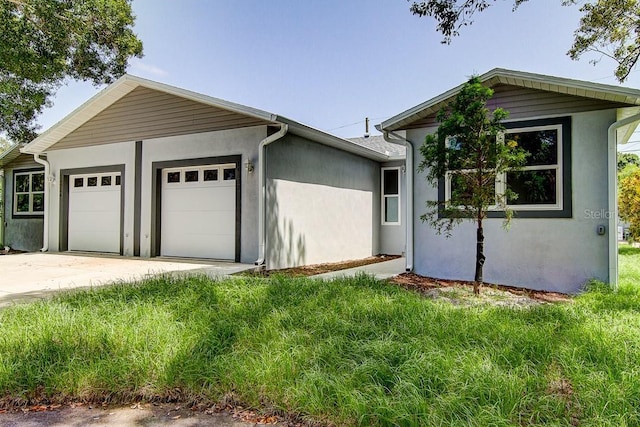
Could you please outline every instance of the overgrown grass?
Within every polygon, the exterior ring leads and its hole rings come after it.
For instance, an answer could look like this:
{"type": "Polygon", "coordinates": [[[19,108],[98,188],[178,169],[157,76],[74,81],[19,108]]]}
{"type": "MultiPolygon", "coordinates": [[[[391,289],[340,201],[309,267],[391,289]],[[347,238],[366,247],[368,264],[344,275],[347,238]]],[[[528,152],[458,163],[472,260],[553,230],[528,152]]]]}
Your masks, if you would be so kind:
{"type": "Polygon", "coordinates": [[[136,399],[181,397],[217,401],[229,394],[258,408],[267,406],[326,422],[353,425],[552,425],[619,426],[640,424],[640,286],[640,250],[621,249],[621,289],[617,294],[597,285],[572,303],[520,309],[488,307],[457,308],[445,302],[436,302],[367,277],[322,282],[301,278],[237,278],[218,282],[200,277],[182,279],[160,278],[133,285],[126,284],[60,296],[48,301],[0,310],[0,394],[16,402],[43,399],[62,400],[66,398],[126,402],[136,399]]]}

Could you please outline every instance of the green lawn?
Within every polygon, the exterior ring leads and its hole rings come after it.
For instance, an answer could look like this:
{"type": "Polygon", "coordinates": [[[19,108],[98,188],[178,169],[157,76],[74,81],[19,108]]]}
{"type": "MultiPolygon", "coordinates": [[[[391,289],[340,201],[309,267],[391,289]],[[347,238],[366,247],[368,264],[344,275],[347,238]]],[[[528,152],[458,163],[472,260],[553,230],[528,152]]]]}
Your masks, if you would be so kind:
{"type": "Polygon", "coordinates": [[[640,249],[621,248],[621,291],[613,294],[600,284],[571,303],[516,309],[482,306],[460,308],[445,302],[435,302],[408,291],[365,277],[326,283],[302,278],[238,278],[217,282],[202,278],[175,280],[166,278],[59,296],[50,301],[12,307],[0,311],[0,394],[6,402],[76,399],[118,402],[161,397],[218,401],[229,395],[255,407],[285,411],[319,421],[353,425],[540,425],[623,426],[640,424],[640,285],[640,249]]]}

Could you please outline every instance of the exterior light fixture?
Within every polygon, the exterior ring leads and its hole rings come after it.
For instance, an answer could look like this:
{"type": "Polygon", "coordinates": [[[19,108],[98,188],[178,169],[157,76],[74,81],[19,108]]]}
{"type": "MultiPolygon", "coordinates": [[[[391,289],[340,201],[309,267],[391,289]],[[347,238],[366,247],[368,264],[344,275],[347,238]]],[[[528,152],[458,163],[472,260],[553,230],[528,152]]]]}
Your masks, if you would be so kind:
{"type": "Polygon", "coordinates": [[[254,165],[251,159],[247,159],[244,164],[247,171],[247,172],[252,173],[254,170],[254,165]]]}

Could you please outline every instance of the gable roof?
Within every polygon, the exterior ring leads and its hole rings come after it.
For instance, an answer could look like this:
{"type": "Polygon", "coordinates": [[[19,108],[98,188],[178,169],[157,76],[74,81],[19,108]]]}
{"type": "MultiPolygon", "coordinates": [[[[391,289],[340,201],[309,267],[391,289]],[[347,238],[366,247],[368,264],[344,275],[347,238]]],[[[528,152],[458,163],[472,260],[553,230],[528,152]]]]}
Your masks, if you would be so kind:
{"type": "Polygon", "coordinates": [[[0,154],[0,168],[4,168],[3,167],[17,159],[21,154],[20,149],[24,146],[20,144],[14,144],[1,153],[0,154]]]}
{"type": "Polygon", "coordinates": [[[266,125],[280,125],[285,124],[289,126],[289,132],[309,139],[313,141],[378,161],[388,160],[388,156],[373,149],[355,144],[347,140],[276,114],[221,99],[127,74],[108,86],[22,148],[22,153],[35,154],[44,152],[114,104],[138,88],[146,88],[241,115],[249,119],[246,123],[266,125]]]}
{"type": "MultiPolygon", "coordinates": [[[[506,85],[561,94],[609,102],[613,105],[636,106],[640,105],[640,90],[552,76],[496,68],[478,77],[480,81],[488,87],[493,87],[499,85],[506,85]]],[[[382,130],[392,131],[406,128],[412,123],[434,114],[461,90],[463,84],[456,87],[384,121],[376,127],[382,130]]]]}

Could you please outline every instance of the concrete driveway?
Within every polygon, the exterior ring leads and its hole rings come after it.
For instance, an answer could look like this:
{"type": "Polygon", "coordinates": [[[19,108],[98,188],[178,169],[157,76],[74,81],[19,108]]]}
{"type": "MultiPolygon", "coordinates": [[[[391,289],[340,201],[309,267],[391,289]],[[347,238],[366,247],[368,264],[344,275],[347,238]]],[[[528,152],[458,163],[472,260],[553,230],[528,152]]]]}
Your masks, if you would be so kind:
{"type": "Polygon", "coordinates": [[[94,286],[99,286],[118,281],[132,281],[163,273],[203,273],[212,277],[223,276],[250,269],[253,265],[224,262],[156,258],[152,259],[60,253],[26,253],[0,256],[0,307],[14,302],[44,297],[54,291],[94,286]]]}

